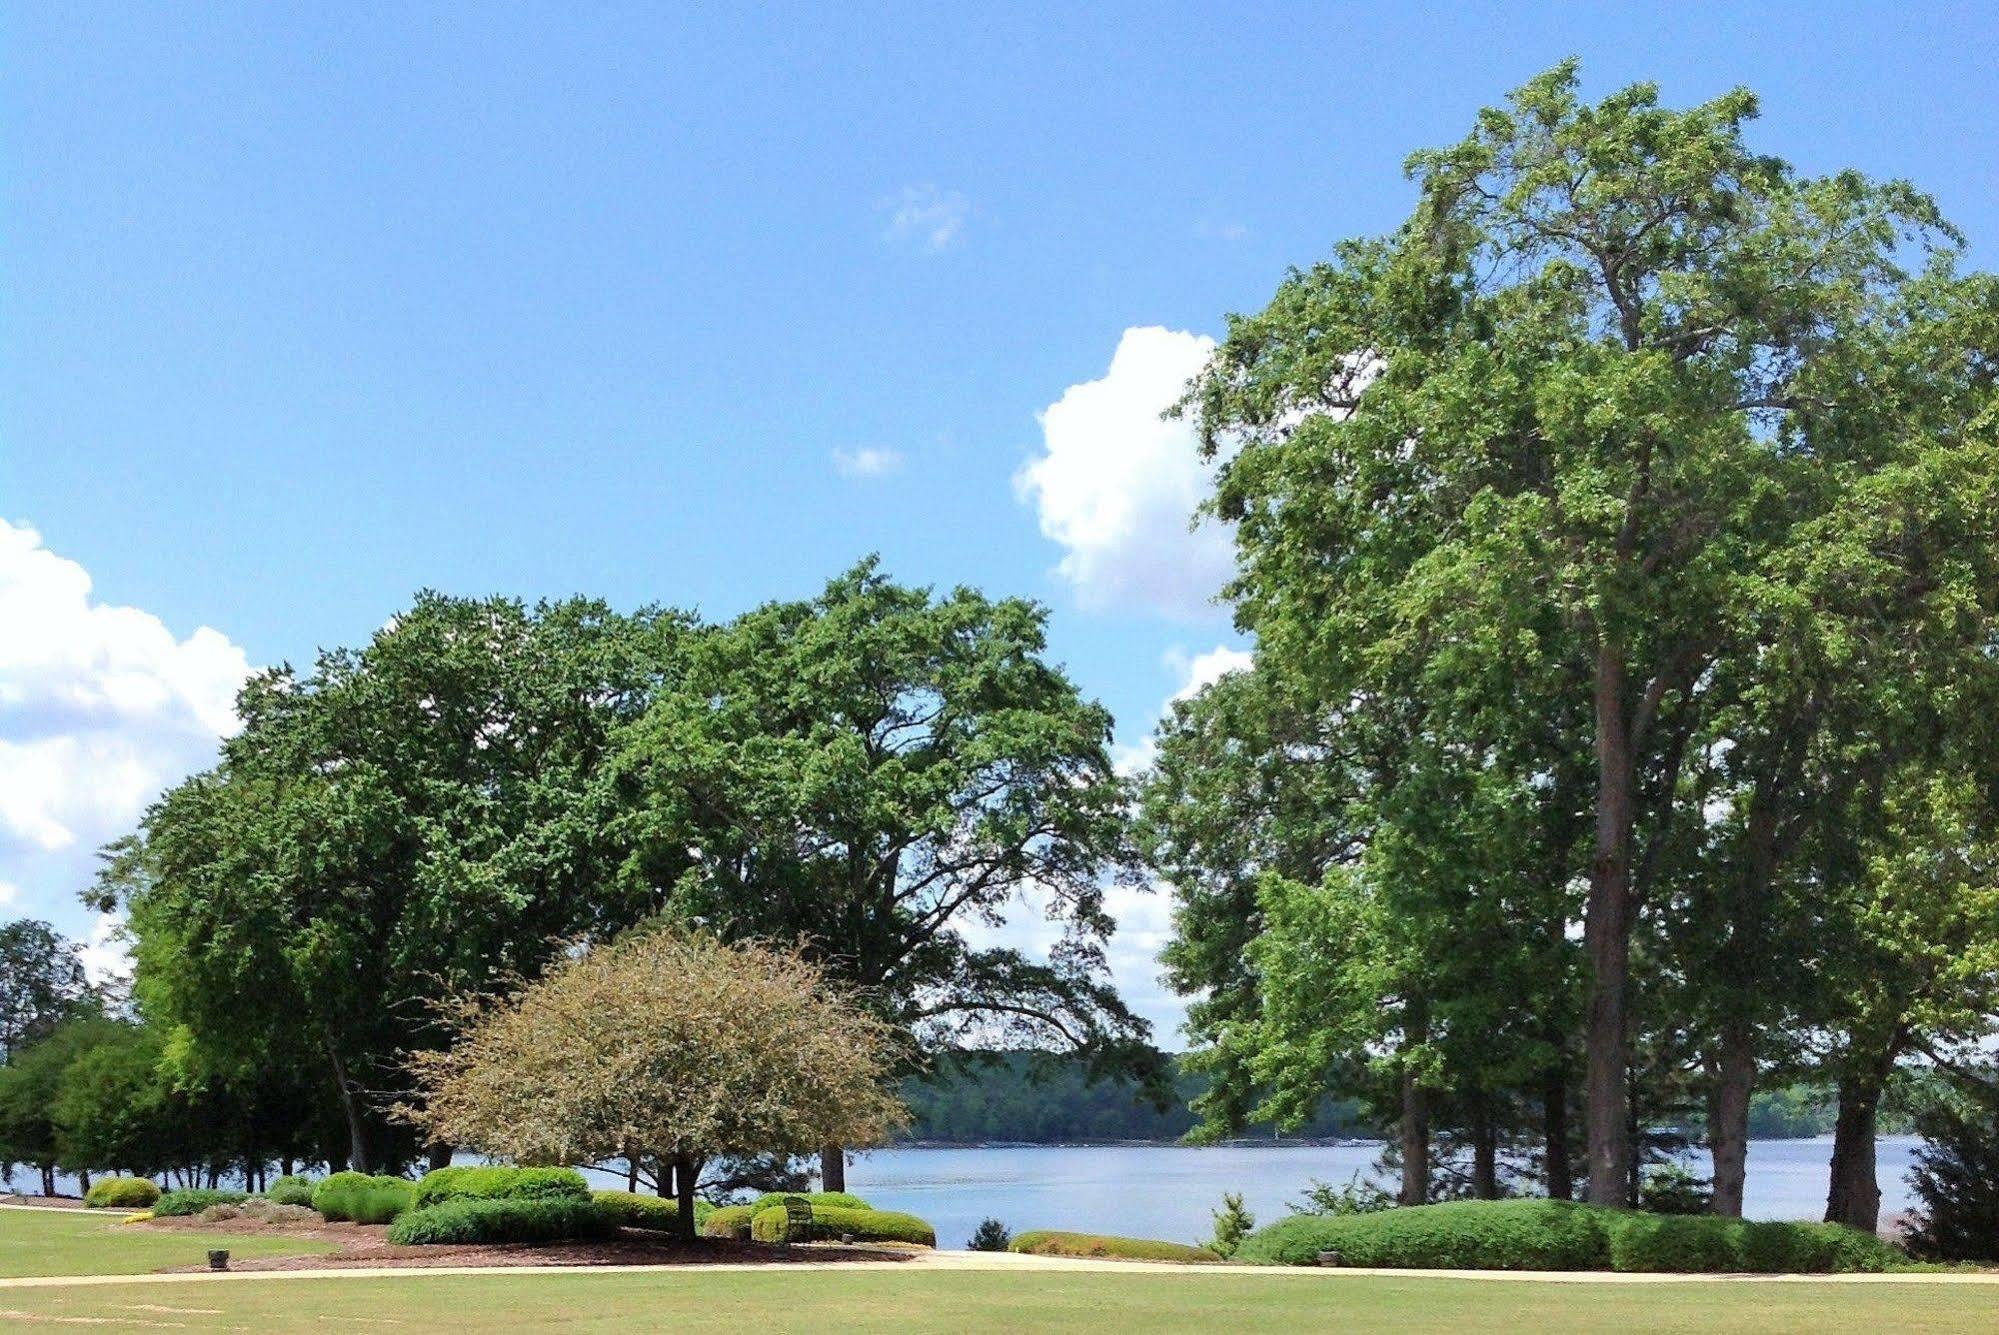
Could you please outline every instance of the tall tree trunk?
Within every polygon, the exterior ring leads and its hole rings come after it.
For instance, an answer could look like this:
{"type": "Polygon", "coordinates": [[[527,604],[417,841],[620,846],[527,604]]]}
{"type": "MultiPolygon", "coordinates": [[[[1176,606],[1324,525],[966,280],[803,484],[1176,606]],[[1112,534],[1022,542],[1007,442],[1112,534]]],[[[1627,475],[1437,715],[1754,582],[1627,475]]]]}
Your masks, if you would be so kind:
{"type": "Polygon", "coordinates": [[[1747,1022],[1731,1021],[1723,1026],[1714,1065],[1710,1095],[1709,1138],[1713,1164],[1713,1189],[1710,1209],[1713,1214],[1739,1218],[1743,1211],[1750,1099],[1755,1075],[1754,1040],[1747,1022]]]}
{"type": "Polygon", "coordinates": [[[289,1153],[281,1157],[280,1163],[283,1176],[290,1176],[294,1174],[295,1160],[289,1153]]]}
{"type": "Polygon", "coordinates": [[[1629,943],[1631,924],[1631,843],[1634,818],[1632,746],[1625,707],[1625,665],[1619,651],[1607,645],[1598,650],[1594,696],[1598,782],[1594,849],[1585,914],[1584,939],[1591,970],[1585,1030],[1585,1101],[1588,1172],[1587,1200],[1595,1206],[1616,1207],[1625,1203],[1632,1147],[1628,1129],[1628,1037],[1629,943]]]}
{"type": "Polygon", "coordinates": [[[627,1158],[627,1192],[637,1193],[639,1168],[636,1155],[627,1158]]]}
{"type": "Polygon", "coordinates": [[[1413,1070],[1405,1063],[1400,1077],[1401,1111],[1400,1133],[1401,1183],[1398,1201],[1403,1206],[1421,1205],[1427,1202],[1430,1174],[1428,1099],[1413,1070]]]}
{"type": "Polygon", "coordinates": [[[1842,1224],[1872,1234],[1879,1226],[1880,1194],[1877,1175],[1876,1138],[1879,1100],[1898,1053],[1898,1044],[1890,1042],[1842,1074],[1838,1082],[1838,1101],[1825,1221],[1842,1224]]]}
{"type": "Polygon", "coordinates": [[[1473,1164],[1471,1185],[1474,1198],[1482,1200],[1494,1200],[1500,1197],[1497,1170],[1497,1130],[1492,1120],[1482,1109],[1473,1130],[1473,1164]]]}
{"type": "Polygon", "coordinates": [[[1558,1062],[1546,1075],[1543,1090],[1544,1154],[1545,1158],[1544,1173],[1550,1199],[1567,1200],[1573,1199],[1573,1184],[1570,1171],[1570,1152],[1568,1118],[1568,1089],[1565,1065],[1558,1062]]]}
{"type": "Polygon", "coordinates": [[[676,1194],[674,1160],[660,1160],[655,1163],[655,1190],[657,1195],[664,1198],[674,1198],[676,1194]]]}
{"type": "Polygon", "coordinates": [[[680,1154],[675,1156],[673,1171],[676,1187],[677,1214],[675,1224],[676,1235],[685,1243],[696,1240],[695,1221],[695,1185],[696,1173],[695,1162],[690,1155],[680,1154]]]}
{"type": "Polygon", "coordinates": [[[821,1167],[822,1189],[831,1192],[842,1192],[846,1191],[844,1148],[838,1145],[827,1145],[821,1149],[821,1167]]]}
{"type": "Polygon", "coordinates": [[[454,1145],[438,1141],[428,1147],[427,1155],[429,1168],[433,1171],[450,1166],[455,1152],[454,1145]]]}
{"type": "Polygon", "coordinates": [[[56,1194],[56,1188],[54,1168],[52,1164],[41,1166],[42,1188],[42,1195],[46,1198],[54,1198],[56,1194]]]}
{"type": "Polygon", "coordinates": [[[332,1067],[341,1106],[349,1135],[348,1165],[354,1172],[367,1173],[372,1172],[372,1160],[369,1152],[366,1130],[356,1093],[349,1079],[347,1070],[329,1030],[326,1036],[326,1051],[332,1067]]]}
{"type": "Polygon", "coordinates": [[[88,1170],[79,1170],[77,1174],[80,1192],[87,1197],[91,1185],[90,1176],[88,1170]]]}

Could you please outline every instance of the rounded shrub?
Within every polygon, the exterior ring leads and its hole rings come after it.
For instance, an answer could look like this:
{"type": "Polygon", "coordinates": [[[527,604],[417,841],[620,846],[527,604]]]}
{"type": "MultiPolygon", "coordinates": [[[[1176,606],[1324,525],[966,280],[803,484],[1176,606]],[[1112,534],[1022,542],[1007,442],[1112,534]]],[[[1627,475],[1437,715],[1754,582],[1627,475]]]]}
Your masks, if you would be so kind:
{"type": "Polygon", "coordinates": [[[1054,1230],[1030,1230],[1017,1235],[1006,1250],[1024,1254],[1200,1263],[1219,1263],[1224,1259],[1212,1249],[1173,1242],[1054,1230]]]}
{"type": "Polygon", "coordinates": [[[1249,1262],[1300,1265],[1318,1264],[1321,1252],[1333,1252],[1348,1266],[1423,1269],[1572,1270],[1606,1269],[1609,1265],[1608,1218],[1616,1214],[1577,1203],[1546,1200],[1452,1202],[1353,1215],[1300,1215],[1287,1218],[1245,1237],[1236,1259],[1249,1262]]]}
{"type": "Polygon", "coordinates": [[[804,1199],[815,1207],[833,1207],[855,1209],[872,1209],[870,1203],[851,1193],[836,1191],[821,1191],[817,1192],[782,1192],[764,1193],[749,1205],[753,1212],[760,1212],[773,1206],[781,1207],[787,1198],[796,1197],[804,1199]]]}
{"type": "Polygon", "coordinates": [[[751,1205],[734,1205],[717,1208],[698,1226],[702,1236],[739,1240],[750,1239],[752,1221],[755,1210],[751,1205]]]}
{"type": "MultiPolygon", "coordinates": [[[[674,1231],[679,1215],[678,1202],[673,1199],[616,1190],[600,1190],[591,1193],[591,1198],[610,1221],[621,1227],[662,1231],[674,1231]]],[[[693,1205],[697,1232],[717,1210],[710,1201],[697,1198],[693,1205]]]]}
{"type": "Polygon", "coordinates": [[[457,1199],[510,1200],[562,1198],[587,1200],[591,1193],[587,1180],[574,1168],[554,1167],[522,1167],[506,1165],[469,1165],[440,1168],[427,1173],[416,1185],[414,1203],[417,1209],[457,1199]]]}
{"type": "Polygon", "coordinates": [[[1878,1238],[1836,1224],[1749,1220],[1711,1216],[1664,1216],[1620,1214],[1610,1225],[1610,1264],[1617,1271],[1633,1272],[1723,1273],[1814,1273],[1879,1272],[1901,1260],[1899,1253],[1878,1238]]]}
{"type": "Polygon", "coordinates": [[[412,1208],[416,1185],[404,1178],[371,1175],[348,1171],[333,1174],[316,1185],[311,1196],[310,1205],[329,1221],[347,1221],[364,1224],[387,1224],[412,1208]]]}
{"type": "Polygon", "coordinates": [[[93,1182],[84,1199],[87,1208],[138,1210],[151,1208],[161,1197],[162,1193],[159,1187],[149,1179],[136,1177],[105,1177],[93,1182]]]}
{"type": "Polygon", "coordinates": [[[235,1204],[247,1199],[247,1193],[233,1190],[198,1188],[186,1188],[168,1191],[160,1195],[152,1208],[155,1217],[192,1217],[213,1206],[224,1204],[235,1204]]]}
{"type": "Polygon", "coordinates": [[[406,1212],[389,1228],[388,1241],[400,1245],[479,1244],[552,1242],[605,1236],[614,1226],[603,1210],[587,1197],[553,1196],[504,1199],[462,1197],[406,1212]]]}
{"type": "Polygon", "coordinates": [[[279,1205],[310,1206],[315,1183],[304,1175],[283,1175],[271,1181],[262,1195],[267,1199],[279,1205]]]}
{"type": "Polygon", "coordinates": [[[849,1234],[858,1242],[896,1242],[931,1247],[936,1246],[934,1229],[925,1221],[905,1213],[835,1206],[814,1206],[810,1238],[787,1237],[787,1216],[782,1206],[755,1210],[750,1221],[750,1238],[762,1242],[805,1241],[816,1239],[837,1239],[849,1234]]]}

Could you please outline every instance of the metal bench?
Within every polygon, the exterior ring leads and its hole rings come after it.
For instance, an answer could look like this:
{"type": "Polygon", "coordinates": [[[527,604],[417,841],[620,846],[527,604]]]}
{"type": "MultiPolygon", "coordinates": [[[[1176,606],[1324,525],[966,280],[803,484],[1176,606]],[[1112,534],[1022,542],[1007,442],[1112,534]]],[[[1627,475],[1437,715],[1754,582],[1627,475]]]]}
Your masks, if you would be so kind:
{"type": "Polygon", "coordinates": [[[785,1243],[810,1241],[813,1235],[814,1219],[812,1204],[802,1196],[790,1195],[783,1199],[786,1220],[785,1229],[785,1243]]]}

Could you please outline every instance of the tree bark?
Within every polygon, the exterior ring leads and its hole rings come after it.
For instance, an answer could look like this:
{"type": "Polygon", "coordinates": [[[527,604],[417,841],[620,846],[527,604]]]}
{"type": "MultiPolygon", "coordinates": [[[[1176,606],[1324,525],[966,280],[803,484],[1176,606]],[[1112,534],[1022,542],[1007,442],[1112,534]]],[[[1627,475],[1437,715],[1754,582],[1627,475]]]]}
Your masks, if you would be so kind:
{"type": "Polygon", "coordinates": [[[372,1160],[369,1152],[366,1130],[355,1092],[349,1080],[346,1067],[329,1032],[326,1038],[326,1051],[333,1070],[343,1114],[349,1134],[348,1166],[355,1172],[366,1173],[372,1172],[372,1160]]]}
{"type": "Polygon", "coordinates": [[[455,1152],[454,1146],[440,1142],[429,1145],[427,1153],[429,1168],[433,1171],[450,1166],[455,1152]]]}
{"type": "Polygon", "coordinates": [[[1585,1100],[1589,1203],[1610,1208],[1625,1204],[1631,1147],[1627,1124],[1629,945],[1631,922],[1631,841],[1634,818],[1632,745],[1625,708],[1626,668],[1618,651],[1607,646],[1598,650],[1594,696],[1598,782],[1594,850],[1583,932],[1591,973],[1585,1031],[1585,1100]]]}
{"type": "Polygon", "coordinates": [[[627,1192],[637,1193],[638,1183],[638,1162],[635,1155],[627,1158],[627,1192]]]}
{"type": "Polygon", "coordinates": [[[1563,1066],[1558,1064],[1547,1073],[1543,1089],[1544,1151],[1545,1160],[1544,1173],[1549,1199],[1573,1200],[1573,1184],[1570,1172],[1570,1150],[1567,1112],[1568,1090],[1566,1072],[1563,1066]]]}
{"type": "Polygon", "coordinates": [[[695,1221],[695,1184],[696,1172],[693,1158],[685,1154],[677,1154],[674,1159],[673,1172],[676,1188],[677,1214],[675,1224],[676,1235],[685,1243],[696,1240],[695,1221]]]}
{"type": "Polygon", "coordinates": [[[1740,1218],[1743,1211],[1750,1099],[1755,1075],[1754,1040],[1747,1023],[1732,1022],[1724,1026],[1719,1039],[1710,1094],[1709,1139],[1713,1163],[1712,1214],[1740,1218]]]}
{"type": "Polygon", "coordinates": [[[1405,1206],[1426,1204],[1428,1198],[1430,1170],[1428,1099],[1413,1071],[1405,1064],[1402,1071],[1400,1088],[1402,1109],[1400,1128],[1401,1182],[1398,1203],[1405,1206]]]}
{"type": "Polygon", "coordinates": [[[822,1189],[831,1192],[835,1191],[842,1192],[846,1191],[845,1174],[844,1147],[836,1145],[828,1145],[821,1149],[821,1167],[822,1189]]]}
{"type": "Polygon", "coordinates": [[[1876,1136],[1879,1103],[1888,1072],[1892,1069],[1896,1054],[1891,1045],[1857,1070],[1843,1074],[1838,1083],[1838,1102],[1825,1221],[1842,1224],[1872,1234],[1879,1226],[1880,1194],[1877,1175],[1876,1136]]]}
{"type": "Polygon", "coordinates": [[[1473,1164],[1471,1185],[1474,1198],[1481,1200],[1496,1200],[1499,1196],[1497,1165],[1497,1131],[1490,1118],[1482,1115],[1473,1130],[1473,1164]]]}

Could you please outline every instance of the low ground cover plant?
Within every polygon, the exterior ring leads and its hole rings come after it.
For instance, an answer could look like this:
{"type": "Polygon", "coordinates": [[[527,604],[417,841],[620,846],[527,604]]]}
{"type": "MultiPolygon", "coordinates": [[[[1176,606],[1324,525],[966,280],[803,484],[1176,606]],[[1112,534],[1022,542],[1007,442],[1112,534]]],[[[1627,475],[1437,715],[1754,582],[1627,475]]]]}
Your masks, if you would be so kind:
{"type": "Polygon", "coordinates": [[[1602,1209],[1578,1203],[1538,1200],[1464,1201],[1352,1215],[1295,1215],[1246,1237],[1237,1258],[1248,1262],[1302,1265],[1320,1264],[1321,1253],[1334,1253],[1340,1265],[1384,1268],[1805,1273],[1885,1270],[1898,1262],[1900,1253],[1873,1237],[1835,1225],[1664,1215],[1602,1209]]]}
{"type": "Polygon", "coordinates": [[[413,1207],[415,1184],[402,1178],[364,1174],[350,1171],[333,1174],[316,1185],[311,1196],[311,1206],[329,1221],[348,1221],[365,1224],[386,1224],[413,1207]]]}
{"type": "Polygon", "coordinates": [[[161,1197],[162,1193],[159,1187],[149,1179],[136,1177],[105,1177],[93,1182],[84,1199],[86,1208],[138,1210],[151,1208],[161,1197]]]}
{"type": "Polygon", "coordinates": [[[587,1199],[592,1195],[586,1179],[576,1169],[559,1167],[523,1167],[504,1165],[463,1165],[431,1170],[416,1184],[413,1207],[421,1209],[455,1199],[515,1200],[556,1198],[587,1199]]]}
{"type": "Polygon", "coordinates": [[[905,1213],[870,1209],[814,1205],[810,1239],[787,1235],[788,1223],[786,1213],[781,1207],[756,1210],[751,1219],[750,1235],[753,1240],[764,1242],[803,1241],[851,1236],[857,1242],[898,1242],[930,1247],[936,1246],[935,1231],[925,1220],[905,1213]]]}
{"type": "Polygon", "coordinates": [[[267,1199],[277,1204],[310,1207],[315,1181],[303,1175],[291,1174],[281,1176],[271,1181],[262,1194],[267,1199]]]}
{"type": "Polygon", "coordinates": [[[506,1199],[460,1197],[404,1213],[389,1229],[388,1241],[400,1245],[478,1244],[551,1242],[606,1236],[615,1226],[607,1213],[588,1197],[550,1196],[506,1199]]]}
{"type": "MultiPolygon", "coordinates": [[[[678,1202],[672,1199],[618,1190],[599,1190],[591,1193],[591,1197],[608,1219],[617,1226],[670,1232],[674,1230],[679,1217],[678,1202]]],[[[710,1201],[696,1199],[694,1206],[696,1229],[701,1229],[717,1210],[710,1201]]]]}
{"type": "Polygon", "coordinates": [[[1028,1230],[1012,1239],[1009,1250],[1024,1254],[1208,1263],[1219,1263],[1223,1258],[1208,1248],[1166,1241],[1054,1230],[1028,1230]]]}
{"type": "Polygon", "coordinates": [[[204,1210],[217,1204],[235,1204],[247,1199],[247,1193],[235,1190],[200,1188],[184,1188],[164,1192],[151,1207],[156,1217],[188,1217],[200,1214],[204,1210]]]}

